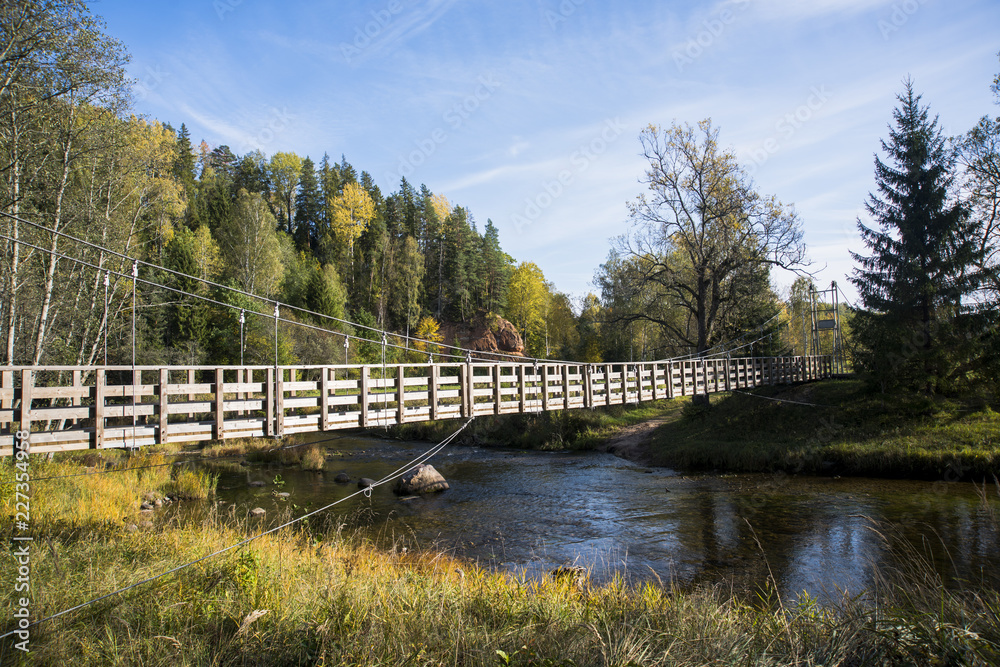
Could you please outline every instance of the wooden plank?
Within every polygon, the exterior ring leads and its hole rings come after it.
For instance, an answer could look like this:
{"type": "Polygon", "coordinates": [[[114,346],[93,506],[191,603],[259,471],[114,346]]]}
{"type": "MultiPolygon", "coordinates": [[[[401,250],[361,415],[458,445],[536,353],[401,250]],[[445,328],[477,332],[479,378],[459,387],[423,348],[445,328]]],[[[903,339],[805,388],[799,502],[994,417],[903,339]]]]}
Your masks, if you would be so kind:
{"type": "Polygon", "coordinates": [[[34,407],[31,414],[33,421],[39,421],[72,420],[85,419],[90,416],[90,408],[85,406],[78,407],[34,407]]]}
{"type": "Polygon", "coordinates": [[[34,387],[31,391],[31,397],[35,400],[66,398],[70,399],[72,405],[79,405],[82,397],[90,395],[90,387],[34,387]]]}
{"type": "Polygon", "coordinates": [[[225,428],[224,417],[224,368],[215,368],[215,381],[214,386],[215,396],[214,403],[215,429],[214,431],[215,439],[220,440],[224,439],[225,428]]]}
{"type": "MultiPolygon", "coordinates": [[[[167,393],[170,395],[180,395],[187,394],[187,401],[196,401],[199,394],[209,394],[213,393],[213,385],[210,383],[202,383],[198,384],[167,384],[167,393]]],[[[116,392],[106,394],[109,396],[114,396],[116,392]]],[[[112,390],[118,389],[113,386],[107,389],[112,390]]]]}
{"type": "MultiPolygon", "coordinates": [[[[190,368],[187,372],[187,385],[195,385],[195,370],[190,368]]],[[[194,401],[196,397],[194,394],[189,392],[188,397],[188,401],[194,401]]],[[[206,390],[200,393],[207,393],[207,390],[206,390]]]]}

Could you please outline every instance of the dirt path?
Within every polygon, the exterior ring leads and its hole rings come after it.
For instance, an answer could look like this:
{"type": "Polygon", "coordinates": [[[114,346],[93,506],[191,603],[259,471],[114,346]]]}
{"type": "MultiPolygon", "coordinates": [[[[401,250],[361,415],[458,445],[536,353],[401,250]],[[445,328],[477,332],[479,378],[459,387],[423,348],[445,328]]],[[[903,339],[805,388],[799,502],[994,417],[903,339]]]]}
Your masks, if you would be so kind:
{"type": "Polygon", "coordinates": [[[625,459],[644,465],[650,465],[651,459],[647,446],[654,430],[668,420],[664,418],[655,418],[623,429],[615,436],[607,441],[599,449],[625,459]]]}

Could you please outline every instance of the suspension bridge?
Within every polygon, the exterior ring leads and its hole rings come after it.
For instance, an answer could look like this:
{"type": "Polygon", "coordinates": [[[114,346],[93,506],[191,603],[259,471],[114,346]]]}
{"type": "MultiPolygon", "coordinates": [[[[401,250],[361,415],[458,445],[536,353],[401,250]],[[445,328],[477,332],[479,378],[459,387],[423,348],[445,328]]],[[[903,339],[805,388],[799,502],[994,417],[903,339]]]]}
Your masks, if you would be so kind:
{"type": "Polygon", "coordinates": [[[29,432],[32,453],[105,448],[137,448],[150,445],[259,437],[280,437],[300,433],[389,426],[425,421],[599,407],[822,379],[835,374],[832,355],[720,358],[651,362],[587,364],[560,362],[511,363],[470,360],[464,363],[366,364],[307,366],[190,366],[0,367],[0,456],[12,455],[16,432],[29,432]]]}
{"type": "MultiPolygon", "coordinates": [[[[12,455],[17,435],[30,434],[31,451],[38,453],[105,448],[138,448],[155,444],[190,443],[252,437],[281,437],[298,433],[391,426],[424,421],[590,408],[815,380],[844,372],[837,345],[830,356],[819,354],[818,346],[810,356],[732,357],[733,352],[753,347],[752,332],[700,355],[654,362],[576,363],[481,352],[395,334],[293,306],[159,266],[2,211],[1,216],[50,234],[75,247],[97,251],[102,258],[116,258],[117,269],[12,237],[1,233],[0,239],[88,269],[105,278],[104,345],[109,316],[108,287],[111,277],[130,282],[132,358],[130,365],[108,365],[92,365],[68,366],[0,366],[0,456],[12,455]],[[136,364],[136,288],[139,283],[239,312],[241,359],[245,315],[274,319],[274,365],[158,366],[136,364]],[[279,323],[314,330],[343,339],[345,364],[278,365],[279,323]],[[248,299],[260,310],[239,307],[141,276],[143,266],[154,275],[170,274],[248,299]],[[351,339],[370,346],[381,336],[382,364],[346,364],[351,339]],[[394,347],[406,358],[426,353],[428,363],[386,363],[386,351],[394,347]],[[300,312],[305,318],[287,317],[287,311],[300,312]]],[[[762,331],[777,315],[756,329],[762,331]]]]}

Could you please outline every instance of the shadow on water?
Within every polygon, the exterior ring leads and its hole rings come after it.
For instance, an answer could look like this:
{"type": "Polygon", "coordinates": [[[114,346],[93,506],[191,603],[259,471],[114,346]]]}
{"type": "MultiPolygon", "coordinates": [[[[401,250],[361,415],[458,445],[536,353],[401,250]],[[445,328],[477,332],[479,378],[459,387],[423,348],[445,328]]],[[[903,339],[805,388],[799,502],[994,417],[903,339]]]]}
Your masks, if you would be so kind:
{"type": "MultiPolygon", "coordinates": [[[[387,485],[374,489],[370,498],[357,496],[310,520],[315,527],[356,531],[385,547],[401,541],[412,547],[434,548],[496,568],[537,576],[565,563],[587,566],[598,583],[619,574],[631,580],[658,579],[681,584],[728,581],[744,591],[772,577],[783,596],[806,591],[822,599],[839,591],[861,592],[870,584],[873,567],[888,569],[899,551],[891,540],[903,540],[928,558],[946,583],[996,584],[991,573],[1000,572],[1000,538],[997,526],[971,484],[957,483],[753,475],[682,476],[668,469],[646,468],[604,453],[550,453],[451,446],[430,462],[449,480],[450,490],[427,497],[400,500],[387,485]],[[889,545],[873,530],[874,523],[895,526],[889,545]]],[[[356,492],[359,477],[380,479],[427,450],[428,444],[371,439],[338,438],[326,441],[327,461],[323,473],[277,467],[231,466],[221,472],[217,499],[227,515],[245,517],[254,506],[267,510],[262,527],[321,507],[356,492]],[[333,481],[340,471],[351,477],[349,485],[333,481]]],[[[208,504],[186,504],[183,511],[196,520],[210,509],[208,504]]]]}

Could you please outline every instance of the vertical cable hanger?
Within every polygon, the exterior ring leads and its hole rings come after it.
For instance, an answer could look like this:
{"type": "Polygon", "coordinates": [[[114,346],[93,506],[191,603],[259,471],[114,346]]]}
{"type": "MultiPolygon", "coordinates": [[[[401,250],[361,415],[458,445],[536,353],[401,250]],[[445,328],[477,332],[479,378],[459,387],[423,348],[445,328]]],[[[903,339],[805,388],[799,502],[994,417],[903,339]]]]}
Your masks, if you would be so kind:
{"type": "Polygon", "coordinates": [[[132,449],[137,449],[136,437],[137,421],[137,389],[136,362],[136,294],[138,282],[138,260],[134,260],[132,270],[133,281],[132,290],[132,316],[131,320],[132,328],[132,354],[131,358],[132,374],[132,392],[133,396],[132,409],[132,449]]]}
{"type": "Polygon", "coordinates": [[[241,308],[239,320],[240,326],[240,365],[243,367],[244,363],[245,335],[244,336],[245,314],[245,310],[241,308]]]}
{"type": "Polygon", "coordinates": [[[104,343],[103,347],[104,355],[104,365],[107,366],[108,361],[107,350],[108,338],[110,326],[109,299],[110,271],[106,271],[103,280],[105,292],[104,315],[104,343]]]}

